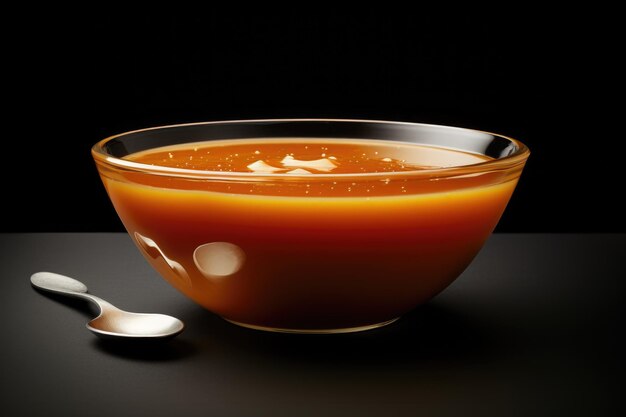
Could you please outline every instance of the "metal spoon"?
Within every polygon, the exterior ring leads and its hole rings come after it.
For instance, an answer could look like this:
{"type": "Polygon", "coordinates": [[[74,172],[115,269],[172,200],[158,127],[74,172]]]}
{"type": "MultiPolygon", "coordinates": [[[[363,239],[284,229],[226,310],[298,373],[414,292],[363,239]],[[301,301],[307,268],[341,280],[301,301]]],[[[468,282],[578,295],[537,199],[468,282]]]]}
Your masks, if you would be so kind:
{"type": "Polygon", "coordinates": [[[88,289],[84,284],[72,278],[55,273],[45,272],[39,272],[32,275],[30,280],[33,286],[43,290],[72,297],[87,299],[97,304],[100,309],[100,314],[85,326],[97,336],[108,338],[157,339],[173,337],[183,331],[184,325],[182,321],[168,315],[156,314],[133,313],[119,309],[103,299],[87,293],[88,289]]]}

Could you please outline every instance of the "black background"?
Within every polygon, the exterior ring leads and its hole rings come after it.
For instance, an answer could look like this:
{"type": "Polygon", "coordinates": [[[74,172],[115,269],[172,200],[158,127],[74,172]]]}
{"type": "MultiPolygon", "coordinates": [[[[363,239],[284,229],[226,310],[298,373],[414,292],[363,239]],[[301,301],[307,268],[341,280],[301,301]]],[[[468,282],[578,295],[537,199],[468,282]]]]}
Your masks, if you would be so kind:
{"type": "Polygon", "coordinates": [[[623,206],[614,198],[621,193],[622,136],[617,127],[621,96],[613,76],[621,49],[614,45],[617,31],[608,11],[603,14],[583,10],[531,11],[512,10],[493,18],[476,13],[430,14],[398,9],[391,12],[372,7],[346,14],[331,9],[323,10],[287,8],[278,14],[186,10],[132,14],[102,10],[91,13],[40,12],[36,16],[16,17],[17,27],[5,37],[9,59],[5,61],[5,103],[11,107],[3,138],[4,203],[6,216],[1,231],[119,231],[123,229],[102,187],[89,152],[96,140],[124,131],[166,124],[229,119],[307,117],[360,118],[434,123],[481,129],[519,138],[530,147],[532,154],[514,196],[497,230],[507,232],[624,232],[623,206]]]}

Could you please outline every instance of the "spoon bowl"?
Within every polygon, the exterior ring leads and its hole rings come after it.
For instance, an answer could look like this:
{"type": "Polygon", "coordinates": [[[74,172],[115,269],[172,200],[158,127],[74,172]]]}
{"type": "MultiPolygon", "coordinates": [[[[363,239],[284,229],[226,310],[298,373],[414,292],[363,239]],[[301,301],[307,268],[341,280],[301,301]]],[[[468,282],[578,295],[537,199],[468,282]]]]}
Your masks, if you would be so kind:
{"type": "Polygon", "coordinates": [[[123,313],[118,315],[114,314],[100,315],[87,323],[87,328],[94,333],[102,337],[118,337],[122,336],[126,337],[143,338],[163,338],[172,337],[183,331],[183,325],[181,321],[171,316],[160,314],[132,313],[119,310],[123,313]]]}
{"type": "Polygon", "coordinates": [[[86,325],[89,330],[99,337],[110,339],[116,339],[123,338],[136,340],[145,339],[163,339],[175,337],[184,330],[183,322],[171,316],[161,314],[141,313],[128,312],[120,309],[108,302],[87,292],[87,287],[81,282],[69,277],[49,272],[39,272],[31,275],[31,284],[35,287],[42,290],[72,297],[86,299],[96,304],[100,309],[100,314],[86,325]]]}

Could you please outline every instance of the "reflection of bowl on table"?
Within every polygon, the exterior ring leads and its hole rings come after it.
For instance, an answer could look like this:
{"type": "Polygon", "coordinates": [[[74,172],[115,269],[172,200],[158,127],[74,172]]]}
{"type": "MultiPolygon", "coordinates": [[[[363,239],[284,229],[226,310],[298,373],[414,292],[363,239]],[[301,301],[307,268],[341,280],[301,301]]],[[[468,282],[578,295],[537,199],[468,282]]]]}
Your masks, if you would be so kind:
{"type": "Polygon", "coordinates": [[[272,330],[312,332],[336,332],[367,329],[388,323],[443,290],[467,267],[497,223],[515,187],[529,153],[519,141],[479,131],[438,126],[390,122],[323,120],[277,120],[205,123],[140,130],[105,139],[93,147],[93,155],[106,188],[120,218],[148,261],[168,282],[197,303],[231,321],[250,327],[272,330]]]}

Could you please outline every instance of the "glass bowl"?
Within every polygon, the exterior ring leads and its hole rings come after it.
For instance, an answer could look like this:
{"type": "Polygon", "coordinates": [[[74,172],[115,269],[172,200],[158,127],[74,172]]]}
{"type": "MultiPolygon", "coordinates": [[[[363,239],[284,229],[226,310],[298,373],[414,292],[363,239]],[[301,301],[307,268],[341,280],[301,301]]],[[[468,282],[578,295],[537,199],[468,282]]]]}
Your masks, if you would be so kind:
{"type": "Polygon", "coordinates": [[[282,119],[196,123],[143,129],[106,138],[92,147],[92,154],[105,187],[119,217],[141,253],[167,282],[198,304],[229,321],[250,328],[283,332],[330,333],[365,330],[388,324],[442,291],[465,270],[496,226],[512,194],[530,152],[520,141],[496,134],[461,128],[412,123],[360,120],[282,119]],[[221,168],[239,156],[237,149],[250,153],[255,146],[258,162],[239,172],[221,168]],[[282,161],[269,163],[262,157],[272,145],[286,154],[282,161]],[[353,153],[354,158],[332,156],[344,148],[353,153]],[[185,163],[173,164],[168,160],[185,153],[185,163]],[[359,161],[378,164],[376,169],[359,168],[359,161]],[[211,159],[204,169],[191,160],[211,159]]]}

